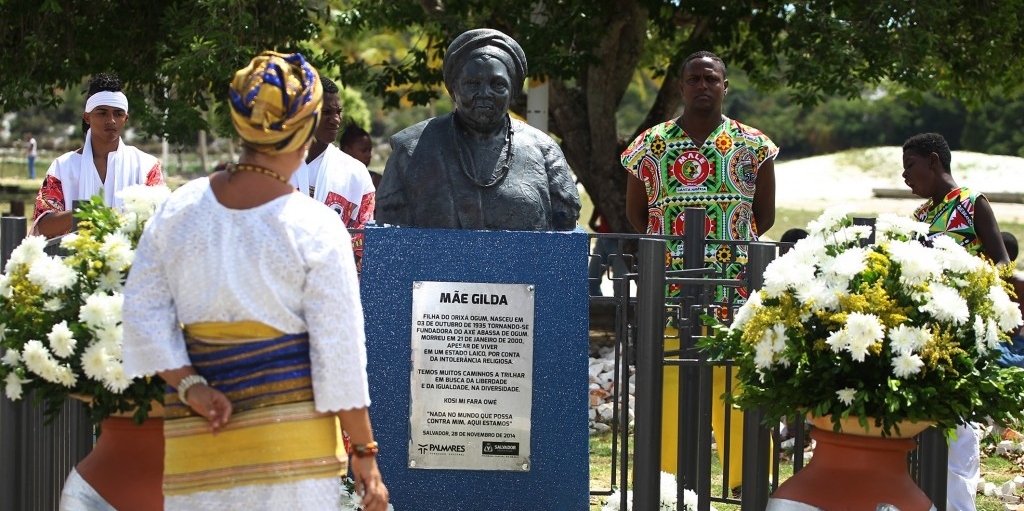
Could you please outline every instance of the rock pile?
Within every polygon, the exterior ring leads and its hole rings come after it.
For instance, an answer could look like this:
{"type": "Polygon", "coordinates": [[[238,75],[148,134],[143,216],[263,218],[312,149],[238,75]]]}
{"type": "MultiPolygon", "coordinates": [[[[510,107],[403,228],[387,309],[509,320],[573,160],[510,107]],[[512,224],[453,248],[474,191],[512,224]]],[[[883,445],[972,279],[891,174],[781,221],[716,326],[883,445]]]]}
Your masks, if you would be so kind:
{"type": "MultiPolygon", "coordinates": [[[[614,410],[615,382],[616,382],[614,349],[610,347],[603,347],[598,350],[597,357],[590,357],[589,374],[589,427],[590,435],[596,435],[610,430],[615,424],[614,410]]],[[[620,367],[620,371],[624,369],[628,372],[628,389],[621,389],[629,392],[628,403],[628,420],[631,428],[634,417],[634,410],[635,366],[624,367],[620,367]]]]}

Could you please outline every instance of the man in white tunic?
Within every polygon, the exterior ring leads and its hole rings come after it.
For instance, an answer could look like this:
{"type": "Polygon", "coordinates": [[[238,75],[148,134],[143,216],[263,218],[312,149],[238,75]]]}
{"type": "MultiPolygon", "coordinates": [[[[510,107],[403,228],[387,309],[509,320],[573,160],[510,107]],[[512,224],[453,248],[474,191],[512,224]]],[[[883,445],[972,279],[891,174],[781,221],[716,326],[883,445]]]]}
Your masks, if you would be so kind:
{"type": "Polygon", "coordinates": [[[145,229],[124,291],[124,371],[132,377],[157,374],[171,387],[165,397],[165,448],[164,491],[166,511],[245,511],[274,510],[337,511],[341,505],[341,476],[350,468],[366,511],[385,511],[389,498],[376,463],[377,446],[370,423],[365,341],[356,269],[349,236],[337,215],[295,189],[288,181],[302,161],[319,118],[322,88],[317,73],[300,54],[265,52],[235,74],[230,91],[231,117],[244,145],[239,163],[182,186],[161,206],[145,229]],[[343,451],[339,419],[352,439],[348,455],[343,451]]]}
{"type": "Polygon", "coordinates": [[[36,199],[32,233],[52,238],[69,232],[72,228],[73,200],[87,200],[101,192],[107,205],[117,209],[122,205],[115,193],[126,187],[141,184],[155,186],[164,184],[160,162],[157,158],[123,142],[121,138],[128,116],[128,101],[122,90],[122,82],[111,74],[98,74],[91,80],[83,120],[85,142],[82,148],[61,155],[50,165],[36,199]]]}
{"type": "MultiPolygon", "coordinates": [[[[364,164],[339,149],[334,143],[339,133],[343,118],[343,109],[340,102],[338,86],[331,79],[320,77],[324,92],[323,97],[322,119],[317,129],[304,165],[296,174],[305,173],[308,180],[310,196],[336,211],[348,229],[363,229],[368,221],[374,217],[375,191],[368,171],[364,164]]],[[[353,238],[353,250],[358,261],[362,255],[363,234],[357,233],[353,238]]]]}

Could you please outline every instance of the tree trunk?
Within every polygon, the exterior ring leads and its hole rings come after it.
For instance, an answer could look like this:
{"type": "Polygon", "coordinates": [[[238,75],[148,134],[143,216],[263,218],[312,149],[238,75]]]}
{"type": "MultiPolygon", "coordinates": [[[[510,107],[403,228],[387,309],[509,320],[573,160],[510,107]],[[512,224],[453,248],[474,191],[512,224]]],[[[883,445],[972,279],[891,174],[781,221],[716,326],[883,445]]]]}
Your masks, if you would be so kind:
{"type": "MultiPolygon", "coordinates": [[[[569,164],[590,196],[596,211],[603,213],[613,232],[634,232],[625,216],[625,202],[626,172],[620,164],[620,155],[627,142],[618,139],[615,112],[633,77],[633,71],[639,63],[647,34],[648,12],[635,0],[619,0],[608,12],[606,20],[595,20],[595,29],[605,34],[597,51],[598,61],[587,68],[574,85],[558,80],[551,81],[551,99],[550,116],[554,132],[562,138],[562,148],[569,164]]],[[[585,224],[589,219],[580,219],[585,224]]]]}

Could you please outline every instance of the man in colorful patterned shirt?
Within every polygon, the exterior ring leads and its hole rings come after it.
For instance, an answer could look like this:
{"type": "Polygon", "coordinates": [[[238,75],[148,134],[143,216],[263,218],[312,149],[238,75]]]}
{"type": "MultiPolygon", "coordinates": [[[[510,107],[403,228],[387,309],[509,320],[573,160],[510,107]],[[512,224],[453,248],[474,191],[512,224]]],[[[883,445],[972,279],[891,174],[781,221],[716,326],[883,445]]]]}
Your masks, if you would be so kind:
{"type": "Polygon", "coordinates": [[[102,72],[91,79],[83,119],[85,142],[82,148],[62,155],[53,161],[47,172],[36,199],[32,233],[52,238],[69,232],[72,227],[72,205],[74,200],[87,200],[96,194],[102,194],[107,205],[118,209],[122,204],[116,193],[129,186],[141,184],[156,186],[164,184],[160,163],[157,158],[123,142],[121,135],[128,117],[128,102],[122,90],[122,82],[115,76],[102,72]]]}
{"type": "MultiPolygon", "coordinates": [[[[951,174],[951,152],[945,139],[937,133],[922,133],[909,138],[903,145],[903,179],[914,194],[928,200],[913,213],[917,220],[931,225],[928,240],[940,236],[949,236],[974,255],[984,255],[997,264],[1005,264],[1010,262],[997,221],[985,195],[958,186],[951,174]]],[[[976,489],[980,476],[980,433],[975,425],[967,426],[957,426],[955,440],[950,441],[947,477],[947,508],[962,511],[974,511],[976,489]]]]}
{"type": "MultiPolygon", "coordinates": [[[[708,213],[704,236],[712,239],[753,241],[773,225],[775,213],[775,187],[774,164],[779,148],[762,132],[723,115],[722,106],[728,87],[725,63],[713,53],[701,51],[686,57],[679,77],[684,109],[680,117],[657,125],[640,134],[621,156],[622,165],[629,171],[626,205],[628,219],[638,231],[650,234],[679,236],[683,234],[685,207],[704,207],[708,213]]],[[[662,453],[662,470],[675,472],[676,459],[678,369],[666,368],[662,453]]],[[[707,244],[704,263],[726,278],[740,277],[746,260],[746,250],[727,245],[707,244]]],[[[735,487],[741,483],[741,418],[734,416],[732,420],[729,484],[735,487]]],[[[725,404],[720,402],[713,407],[713,427],[719,449],[724,445],[725,404]]],[[[670,269],[683,269],[683,248],[681,240],[668,241],[670,269]]],[[[716,367],[714,395],[717,399],[724,391],[725,372],[716,367]]],[[[721,287],[717,292],[716,302],[727,301],[726,291],[721,287]]],[[[672,287],[669,295],[676,295],[679,289],[672,287]]],[[[669,342],[665,349],[673,349],[669,342]]]]}

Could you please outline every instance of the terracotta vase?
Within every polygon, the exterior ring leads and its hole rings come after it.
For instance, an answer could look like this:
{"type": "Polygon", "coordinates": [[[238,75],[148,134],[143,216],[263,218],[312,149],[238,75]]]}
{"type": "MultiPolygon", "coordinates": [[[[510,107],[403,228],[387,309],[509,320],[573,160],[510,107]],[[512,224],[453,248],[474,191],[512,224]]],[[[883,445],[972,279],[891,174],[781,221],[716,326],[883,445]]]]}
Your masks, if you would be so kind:
{"type": "Polygon", "coordinates": [[[110,417],[100,423],[100,434],[91,452],[75,466],[82,478],[87,482],[112,506],[119,511],[163,511],[162,479],[164,456],[163,417],[150,417],[140,425],[136,425],[130,417],[110,417]]]}
{"type": "Polygon", "coordinates": [[[909,475],[907,454],[917,446],[912,437],[930,425],[916,422],[920,427],[913,425],[901,426],[901,437],[882,438],[864,430],[859,424],[852,424],[842,430],[852,433],[833,433],[830,419],[822,418],[821,426],[813,428],[810,435],[817,442],[813,456],[806,466],[784,482],[773,494],[767,510],[796,509],[784,501],[797,502],[828,511],[875,511],[880,504],[889,504],[903,511],[928,511],[934,508],[932,503],[909,475]]]}

